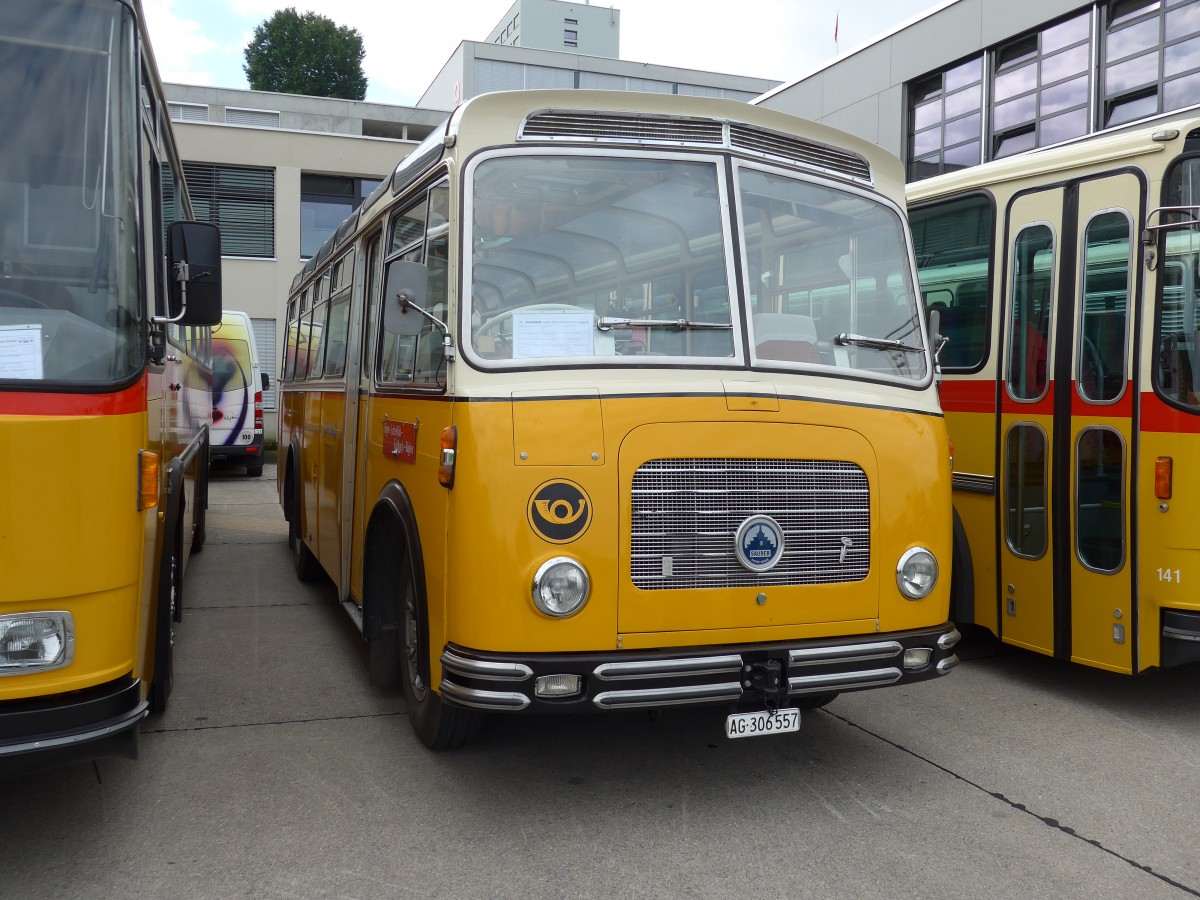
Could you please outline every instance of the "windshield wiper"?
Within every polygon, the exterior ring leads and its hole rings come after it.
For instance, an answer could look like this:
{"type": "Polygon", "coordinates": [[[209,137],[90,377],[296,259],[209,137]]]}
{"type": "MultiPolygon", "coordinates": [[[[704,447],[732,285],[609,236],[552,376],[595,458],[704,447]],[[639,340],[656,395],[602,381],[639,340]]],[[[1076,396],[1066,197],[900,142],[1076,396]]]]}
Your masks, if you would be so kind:
{"type": "Polygon", "coordinates": [[[629,330],[642,327],[655,328],[676,328],[682,330],[705,329],[722,329],[727,330],[733,328],[731,323],[694,322],[687,319],[638,319],[619,317],[602,316],[597,321],[597,329],[602,332],[613,330],[629,330]]]}
{"type": "Polygon", "coordinates": [[[856,334],[843,332],[834,337],[833,343],[842,346],[852,345],[881,350],[896,350],[914,353],[924,353],[924,347],[909,345],[899,341],[890,339],[869,337],[856,334]]]}

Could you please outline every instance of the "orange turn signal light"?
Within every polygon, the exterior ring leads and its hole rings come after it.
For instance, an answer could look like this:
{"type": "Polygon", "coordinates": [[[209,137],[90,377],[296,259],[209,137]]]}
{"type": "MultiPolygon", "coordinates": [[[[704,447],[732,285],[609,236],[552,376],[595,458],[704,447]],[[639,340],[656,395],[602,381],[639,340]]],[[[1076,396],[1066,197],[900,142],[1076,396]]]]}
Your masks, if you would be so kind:
{"type": "Polygon", "coordinates": [[[457,428],[453,424],[442,429],[440,440],[440,460],[438,472],[438,479],[440,484],[447,488],[452,488],[454,483],[457,443],[457,428]]]}
{"type": "Polygon", "coordinates": [[[156,453],[145,450],[139,450],[138,488],[138,511],[143,511],[156,507],[158,503],[159,477],[159,458],[156,453]]]}
{"type": "Polygon", "coordinates": [[[1154,477],[1155,495],[1157,499],[1170,499],[1172,495],[1173,467],[1173,461],[1171,457],[1158,457],[1155,461],[1154,477]]]}

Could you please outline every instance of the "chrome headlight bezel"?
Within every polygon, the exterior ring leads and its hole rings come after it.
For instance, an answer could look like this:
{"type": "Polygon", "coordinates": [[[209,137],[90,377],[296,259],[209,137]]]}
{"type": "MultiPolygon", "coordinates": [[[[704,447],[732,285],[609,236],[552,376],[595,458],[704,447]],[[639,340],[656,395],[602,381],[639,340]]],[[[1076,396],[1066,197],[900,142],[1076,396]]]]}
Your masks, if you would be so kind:
{"type": "Polygon", "coordinates": [[[901,594],[908,600],[915,601],[927,597],[936,586],[939,575],[939,566],[935,555],[928,548],[918,546],[909,549],[899,557],[896,569],[896,583],[901,594]]]}
{"type": "Polygon", "coordinates": [[[531,597],[536,608],[544,615],[557,619],[568,618],[577,614],[584,608],[590,596],[590,577],[585,567],[577,560],[563,555],[545,561],[537,570],[533,578],[531,589],[531,597]],[[543,589],[550,589],[549,581],[561,568],[573,572],[581,583],[576,589],[579,596],[569,608],[556,608],[547,602],[543,589]]]}
{"type": "Polygon", "coordinates": [[[0,616],[0,647],[7,640],[12,640],[12,631],[21,627],[49,623],[51,630],[57,641],[57,651],[51,659],[7,660],[0,656],[0,676],[11,676],[33,674],[64,668],[73,662],[75,647],[75,628],[72,613],[64,610],[44,611],[40,610],[0,616]]]}

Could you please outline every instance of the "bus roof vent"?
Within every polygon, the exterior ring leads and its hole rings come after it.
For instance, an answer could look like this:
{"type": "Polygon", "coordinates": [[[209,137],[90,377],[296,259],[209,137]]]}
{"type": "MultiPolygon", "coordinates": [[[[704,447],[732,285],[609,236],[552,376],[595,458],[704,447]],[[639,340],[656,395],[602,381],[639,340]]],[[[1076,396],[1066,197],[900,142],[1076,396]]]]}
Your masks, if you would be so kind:
{"type": "Polygon", "coordinates": [[[585,140],[667,144],[703,144],[721,146],[725,143],[723,123],[718,120],[660,115],[648,115],[581,111],[545,110],[530,115],[522,124],[518,133],[518,140],[548,140],[560,139],[576,141],[585,140]]]}
{"type": "Polygon", "coordinates": [[[869,162],[859,154],[809,140],[755,126],[733,123],[730,127],[730,140],[733,148],[757,153],[871,184],[873,180],[869,162]]]}

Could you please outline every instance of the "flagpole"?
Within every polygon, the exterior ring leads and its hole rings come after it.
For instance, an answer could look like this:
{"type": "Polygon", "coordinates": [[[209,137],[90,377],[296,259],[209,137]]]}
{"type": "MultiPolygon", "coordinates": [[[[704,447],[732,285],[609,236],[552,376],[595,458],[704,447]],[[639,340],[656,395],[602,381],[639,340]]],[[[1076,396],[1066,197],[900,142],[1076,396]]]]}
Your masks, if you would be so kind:
{"type": "Polygon", "coordinates": [[[835,56],[840,55],[839,40],[840,9],[835,15],[835,29],[834,33],[835,47],[835,56]]]}

